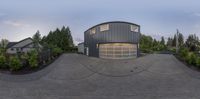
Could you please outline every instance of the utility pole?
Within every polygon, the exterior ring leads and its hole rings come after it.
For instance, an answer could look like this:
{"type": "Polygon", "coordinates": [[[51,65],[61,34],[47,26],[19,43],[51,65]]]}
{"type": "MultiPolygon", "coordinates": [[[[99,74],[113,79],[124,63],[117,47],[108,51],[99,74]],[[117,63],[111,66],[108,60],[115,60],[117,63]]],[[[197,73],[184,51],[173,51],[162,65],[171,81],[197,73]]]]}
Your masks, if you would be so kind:
{"type": "Polygon", "coordinates": [[[178,40],[179,36],[178,38],[179,34],[179,30],[177,28],[176,39],[176,53],[178,53],[179,47],[179,42],[178,40]]]}

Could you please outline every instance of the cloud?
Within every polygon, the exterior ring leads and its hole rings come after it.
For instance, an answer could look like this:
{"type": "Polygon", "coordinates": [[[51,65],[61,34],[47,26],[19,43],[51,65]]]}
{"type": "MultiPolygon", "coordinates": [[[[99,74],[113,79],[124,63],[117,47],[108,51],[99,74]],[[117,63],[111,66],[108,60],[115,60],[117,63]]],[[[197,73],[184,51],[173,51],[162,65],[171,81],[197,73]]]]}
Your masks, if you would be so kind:
{"type": "Polygon", "coordinates": [[[4,13],[0,13],[0,17],[3,16],[7,15],[4,13]]]}
{"type": "Polygon", "coordinates": [[[3,24],[9,25],[15,27],[26,27],[30,25],[26,24],[16,21],[7,20],[3,22],[5,23],[3,24]]]}
{"type": "Polygon", "coordinates": [[[194,16],[200,17],[200,13],[199,12],[195,12],[197,13],[194,13],[194,16]]]}
{"type": "Polygon", "coordinates": [[[83,42],[84,42],[84,40],[80,38],[75,38],[75,41],[80,43],[83,42]]]}

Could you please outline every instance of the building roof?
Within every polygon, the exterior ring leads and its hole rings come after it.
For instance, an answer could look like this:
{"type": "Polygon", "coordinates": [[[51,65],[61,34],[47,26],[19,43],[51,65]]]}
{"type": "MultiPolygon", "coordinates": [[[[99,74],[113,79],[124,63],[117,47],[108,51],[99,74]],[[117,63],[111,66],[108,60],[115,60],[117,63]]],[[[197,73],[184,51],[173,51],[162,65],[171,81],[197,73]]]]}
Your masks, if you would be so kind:
{"type": "Polygon", "coordinates": [[[85,44],[84,43],[84,42],[82,42],[77,45],[85,44]]]}
{"type": "Polygon", "coordinates": [[[19,42],[10,42],[8,43],[6,48],[9,48],[18,43],[19,42]]]}
{"type": "Polygon", "coordinates": [[[93,28],[104,24],[115,23],[125,23],[134,25],[140,27],[140,25],[134,23],[122,21],[108,21],[110,22],[106,22],[98,24],[86,30],[85,32],[93,28]]]}
{"type": "MultiPolygon", "coordinates": [[[[28,39],[32,39],[31,40],[33,39],[29,37],[27,38],[26,38],[18,42],[9,42],[7,46],[7,48],[10,48],[15,45],[24,41],[28,39]]],[[[25,44],[25,46],[26,46],[26,45],[25,44]]]]}

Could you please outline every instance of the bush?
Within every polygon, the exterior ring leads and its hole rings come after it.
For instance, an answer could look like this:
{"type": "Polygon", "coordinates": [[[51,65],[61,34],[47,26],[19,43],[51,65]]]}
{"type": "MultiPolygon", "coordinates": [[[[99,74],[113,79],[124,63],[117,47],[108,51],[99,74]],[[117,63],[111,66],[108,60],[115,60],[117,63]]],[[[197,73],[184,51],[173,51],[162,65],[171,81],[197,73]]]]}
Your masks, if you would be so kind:
{"type": "Polygon", "coordinates": [[[9,66],[11,71],[16,71],[21,69],[22,67],[22,66],[19,59],[16,57],[11,57],[10,60],[9,66]]]}
{"type": "Polygon", "coordinates": [[[192,65],[196,65],[197,54],[196,56],[196,54],[192,52],[189,56],[188,54],[189,57],[187,57],[188,63],[192,65]]]}
{"type": "Polygon", "coordinates": [[[53,51],[53,56],[56,56],[62,54],[62,52],[63,52],[61,48],[55,47],[54,49],[53,47],[52,53],[53,51]]]}
{"type": "Polygon", "coordinates": [[[189,50],[186,48],[181,48],[179,52],[180,57],[184,59],[185,61],[189,53],[189,50]]]}
{"type": "Polygon", "coordinates": [[[31,68],[35,68],[38,67],[38,55],[37,51],[32,51],[29,53],[28,62],[31,68]]]}
{"type": "Polygon", "coordinates": [[[1,55],[0,56],[0,68],[6,68],[6,60],[5,56],[1,55]]]}
{"type": "Polygon", "coordinates": [[[199,56],[196,60],[196,64],[199,68],[200,66],[200,58],[199,56]]]}

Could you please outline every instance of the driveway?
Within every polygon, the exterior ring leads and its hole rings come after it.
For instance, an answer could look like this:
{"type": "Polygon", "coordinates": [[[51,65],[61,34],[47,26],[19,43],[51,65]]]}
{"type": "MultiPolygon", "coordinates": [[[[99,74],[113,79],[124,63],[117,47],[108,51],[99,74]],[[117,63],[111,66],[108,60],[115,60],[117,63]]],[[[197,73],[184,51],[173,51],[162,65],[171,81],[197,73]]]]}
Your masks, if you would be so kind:
{"type": "Polygon", "coordinates": [[[162,54],[153,54],[142,57],[137,59],[119,60],[107,60],[96,58],[88,57],[83,55],[73,54],[64,54],[52,64],[46,68],[38,72],[32,74],[24,75],[19,75],[11,76],[13,75],[0,74],[0,99],[199,99],[200,89],[200,73],[192,70],[188,68],[183,64],[177,60],[174,56],[170,55],[162,54]]]}

